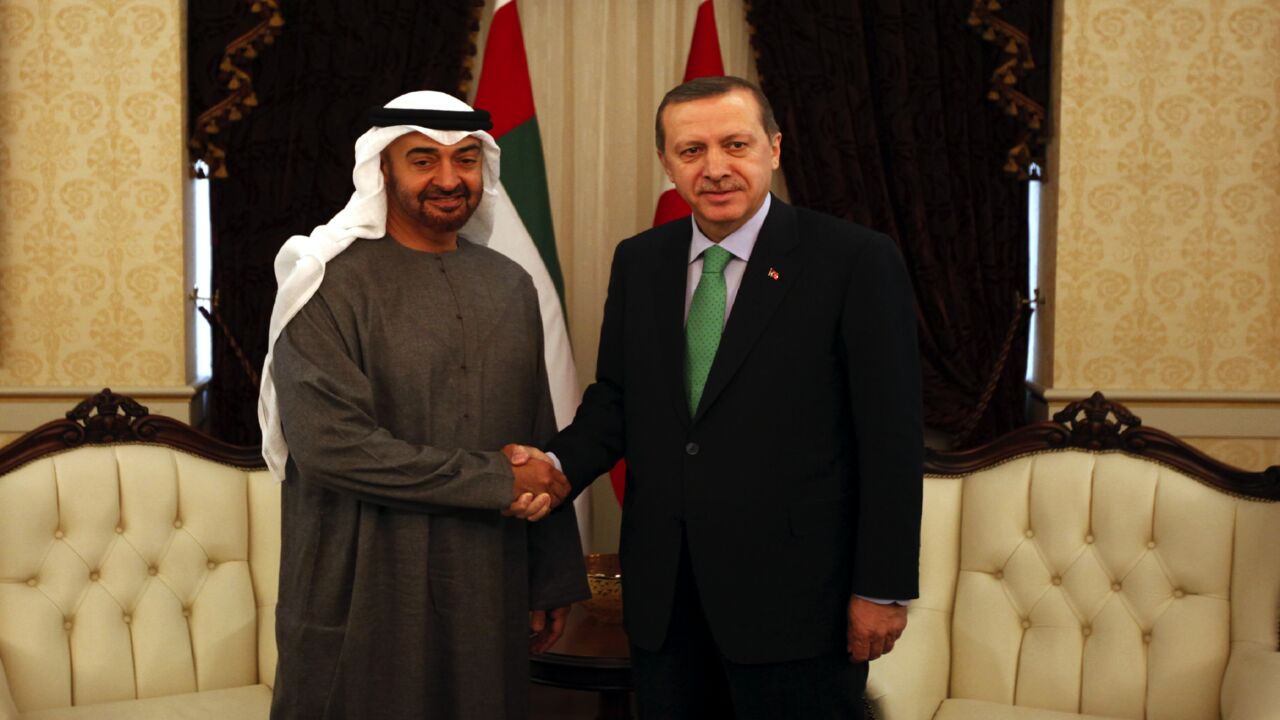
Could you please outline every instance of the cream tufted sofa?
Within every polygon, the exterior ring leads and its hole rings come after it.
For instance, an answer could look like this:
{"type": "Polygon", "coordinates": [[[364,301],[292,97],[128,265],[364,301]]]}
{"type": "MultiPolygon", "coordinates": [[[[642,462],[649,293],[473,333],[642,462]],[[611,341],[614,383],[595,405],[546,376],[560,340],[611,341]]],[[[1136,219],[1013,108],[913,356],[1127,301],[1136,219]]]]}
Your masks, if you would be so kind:
{"type": "Polygon", "coordinates": [[[274,616],[279,560],[279,492],[254,449],[222,445],[171,419],[150,415],[133,401],[105,391],[68,414],[68,420],[49,423],[0,450],[0,720],[194,718],[247,720],[267,717],[275,668],[274,616]]]}
{"type": "Polygon", "coordinates": [[[1122,407],[1099,396],[1067,407],[1050,422],[1030,426],[974,452],[934,455],[927,465],[922,537],[921,597],[910,606],[908,629],[892,653],[872,664],[867,697],[880,720],[1067,720],[1071,718],[1153,720],[1278,720],[1280,711],[1280,466],[1263,473],[1245,473],[1213,461],[1163,432],[1146,428],[1122,407]]]}

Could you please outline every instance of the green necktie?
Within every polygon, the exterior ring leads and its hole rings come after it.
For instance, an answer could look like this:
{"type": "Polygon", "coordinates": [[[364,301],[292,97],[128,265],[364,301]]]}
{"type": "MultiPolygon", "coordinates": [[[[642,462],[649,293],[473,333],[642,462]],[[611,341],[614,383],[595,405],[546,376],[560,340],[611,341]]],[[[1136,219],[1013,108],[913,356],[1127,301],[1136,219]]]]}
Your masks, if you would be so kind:
{"type": "Polygon", "coordinates": [[[685,375],[691,416],[696,414],[706,381],[719,345],[724,325],[727,293],[723,270],[732,257],[730,252],[718,246],[713,246],[702,252],[703,264],[701,277],[693,295],[686,324],[685,375]]]}

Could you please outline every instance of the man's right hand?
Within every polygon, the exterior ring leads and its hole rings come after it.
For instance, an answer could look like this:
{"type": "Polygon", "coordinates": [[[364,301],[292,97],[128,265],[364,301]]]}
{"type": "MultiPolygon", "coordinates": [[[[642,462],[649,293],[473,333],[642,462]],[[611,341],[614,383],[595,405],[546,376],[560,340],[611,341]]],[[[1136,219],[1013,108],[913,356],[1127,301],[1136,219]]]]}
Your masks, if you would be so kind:
{"type": "Polygon", "coordinates": [[[502,514],[532,521],[538,521],[566,499],[571,491],[571,487],[564,475],[553,466],[539,458],[544,457],[538,450],[516,445],[509,445],[503,448],[503,454],[511,461],[514,478],[512,503],[502,514]],[[536,457],[530,457],[531,451],[536,457]]]}

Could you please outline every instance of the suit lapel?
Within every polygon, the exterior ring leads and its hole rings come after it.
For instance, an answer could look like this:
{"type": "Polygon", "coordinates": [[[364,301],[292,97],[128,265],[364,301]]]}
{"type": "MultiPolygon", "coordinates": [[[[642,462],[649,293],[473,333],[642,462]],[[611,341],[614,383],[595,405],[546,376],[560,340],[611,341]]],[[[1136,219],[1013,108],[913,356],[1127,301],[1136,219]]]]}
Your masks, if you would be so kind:
{"type": "Polygon", "coordinates": [[[684,376],[684,311],[686,292],[689,247],[692,236],[691,221],[673,223],[670,233],[661,239],[656,277],[654,279],[656,294],[655,340],[663,387],[661,391],[668,394],[676,412],[683,424],[687,425],[690,419],[684,376]]]}
{"type": "Polygon", "coordinates": [[[771,317],[794,282],[801,268],[797,260],[788,256],[798,243],[797,223],[794,209],[774,196],[745,271],[701,398],[696,417],[700,418],[727,385],[759,338],[771,317]]]}

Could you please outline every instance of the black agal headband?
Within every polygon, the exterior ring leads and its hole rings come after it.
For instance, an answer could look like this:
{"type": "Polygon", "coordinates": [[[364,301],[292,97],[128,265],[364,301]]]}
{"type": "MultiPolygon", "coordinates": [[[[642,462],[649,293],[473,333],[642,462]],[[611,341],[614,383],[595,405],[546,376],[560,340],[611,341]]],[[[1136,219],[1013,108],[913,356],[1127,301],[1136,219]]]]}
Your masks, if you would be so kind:
{"type": "Polygon", "coordinates": [[[383,127],[409,125],[439,130],[487,131],[493,128],[489,111],[459,111],[375,107],[369,110],[367,115],[370,126],[383,127]]]}

